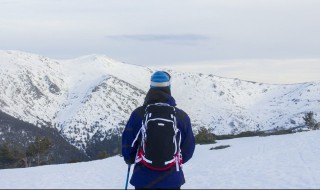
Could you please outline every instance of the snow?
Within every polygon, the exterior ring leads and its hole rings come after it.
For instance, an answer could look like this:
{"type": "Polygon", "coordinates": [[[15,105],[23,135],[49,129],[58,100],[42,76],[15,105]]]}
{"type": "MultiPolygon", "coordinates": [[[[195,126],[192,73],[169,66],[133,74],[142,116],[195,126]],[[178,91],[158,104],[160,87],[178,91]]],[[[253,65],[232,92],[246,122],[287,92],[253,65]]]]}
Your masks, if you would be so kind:
{"type": "Polygon", "coordinates": [[[319,158],[320,154],[319,143],[320,131],[314,131],[295,134],[279,136],[259,137],[244,138],[221,141],[216,145],[197,146],[195,159],[191,160],[186,169],[186,173],[195,173],[195,171],[200,174],[189,178],[185,188],[226,188],[231,189],[235,188],[246,189],[274,188],[281,189],[297,188],[301,189],[306,188],[320,188],[320,181],[317,177],[320,173],[320,163],[319,158]],[[210,146],[211,148],[220,145],[230,145],[231,147],[219,150],[208,150],[210,146]]]}
{"type": "MultiPolygon", "coordinates": [[[[185,164],[183,169],[186,177],[186,184],[182,186],[182,189],[206,189],[211,188],[226,189],[263,189],[267,188],[288,189],[301,189],[320,188],[320,177],[320,152],[319,145],[320,131],[309,131],[294,134],[263,137],[252,137],[218,141],[218,143],[209,145],[197,145],[193,158],[189,162],[185,164]],[[220,145],[230,145],[229,148],[217,150],[210,150],[211,147],[219,146],[220,145]]],[[[124,189],[127,169],[122,157],[117,156],[106,159],[95,161],[71,164],[54,165],[20,169],[14,169],[0,170],[0,180],[1,188],[8,189],[16,189],[20,188],[27,189],[104,189],[124,189]]],[[[130,184],[129,188],[133,188],[130,184]]]]}
{"type": "MultiPolygon", "coordinates": [[[[143,104],[144,98],[149,88],[150,75],[159,68],[150,68],[123,63],[104,56],[94,54],[66,60],[56,60],[33,54],[16,51],[0,51],[0,109],[6,113],[15,117],[34,124],[44,121],[51,124],[59,130],[64,138],[78,148],[85,147],[91,139],[86,137],[91,137],[97,132],[101,133],[103,137],[108,137],[109,131],[126,123],[132,111],[143,104]],[[50,92],[50,84],[49,80],[59,88],[59,93],[50,92]]],[[[194,131],[203,126],[210,128],[217,134],[236,134],[245,131],[270,130],[276,128],[292,128],[304,125],[303,117],[306,112],[313,111],[316,120],[320,122],[320,108],[319,103],[320,81],[287,85],[266,84],[222,77],[206,74],[169,71],[172,76],[172,94],[180,108],[184,110],[190,116],[194,131]]]]}

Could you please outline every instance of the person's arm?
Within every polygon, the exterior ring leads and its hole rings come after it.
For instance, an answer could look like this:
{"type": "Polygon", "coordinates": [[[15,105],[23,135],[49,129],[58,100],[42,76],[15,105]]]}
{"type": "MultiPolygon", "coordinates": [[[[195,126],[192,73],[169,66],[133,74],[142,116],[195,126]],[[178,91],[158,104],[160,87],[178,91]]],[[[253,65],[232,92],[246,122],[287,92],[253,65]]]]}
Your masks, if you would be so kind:
{"type": "Polygon", "coordinates": [[[133,112],[130,117],[124,130],[122,136],[122,154],[126,163],[129,164],[133,164],[134,162],[137,150],[137,147],[139,143],[139,139],[134,145],[134,147],[131,147],[132,144],[140,128],[139,125],[141,125],[141,121],[139,122],[138,116],[136,112],[133,112]]]}
{"type": "Polygon", "coordinates": [[[193,155],[195,148],[195,140],[191,125],[190,119],[188,115],[187,114],[183,112],[180,119],[180,122],[179,122],[181,126],[180,127],[178,126],[180,129],[182,137],[181,146],[181,151],[183,160],[183,164],[187,162],[193,155]]]}

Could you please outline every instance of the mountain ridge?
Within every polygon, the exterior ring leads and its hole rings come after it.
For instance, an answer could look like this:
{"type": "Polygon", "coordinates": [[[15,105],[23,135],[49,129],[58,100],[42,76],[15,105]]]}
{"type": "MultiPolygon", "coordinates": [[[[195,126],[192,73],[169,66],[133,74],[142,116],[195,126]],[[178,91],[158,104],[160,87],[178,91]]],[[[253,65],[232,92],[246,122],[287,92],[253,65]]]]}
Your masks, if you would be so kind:
{"type": "MultiPolygon", "coordinates": [[[[56,60],[34,54],[16,51],[0,51],[0,110],[15,117],[31,123],[45,125],[57,129],[66,140],[79,149],[86,151],[88,144],[98,143],[112,137],[112,130],[121,135],[120,130],[125,127],[126,122],[133,110],[142,104],[149,87],[150,76],[157,69],[122,63],[102,55],[93,54],[74,59],[62,60],[56,60]]],[[[183,73],[170,70],[172,77],[172,94],[175,98],[179,107],[189,114],[195,132],[201,127],[210,128],[215,134],[237,134],[244,131],[252,131],[269,130],[281,128],[291,128],[304,125],[303,117],[306,112],[313,111],[318,121],[320,116],[316,114],[320,112],[319,101],[320,81],[294,84],[267,84],[250,81],[220,77],[214,75],[197,73],[183,73]]]]}

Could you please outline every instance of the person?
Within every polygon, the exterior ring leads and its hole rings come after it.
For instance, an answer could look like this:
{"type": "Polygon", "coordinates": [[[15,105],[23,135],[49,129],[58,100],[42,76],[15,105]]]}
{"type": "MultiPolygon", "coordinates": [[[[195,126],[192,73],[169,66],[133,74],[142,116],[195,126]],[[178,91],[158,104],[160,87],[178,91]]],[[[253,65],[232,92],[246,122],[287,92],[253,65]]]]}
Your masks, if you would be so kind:
{"type": "MultiPolygon", "coordinates": [[[[130,182],[136,189],[179,189],[185,182],[184,175],[182,169],[182,164],[186,163],[193,155],[195,147],[195,141],[189,116],[182,110],[175,107],[176,105],[175,99],[171,95],[171,77],[169,73],[162,71],[156,71],[151,77],[151,81],[150,88],[145,98],[143,106],[136,108],[132,113],[122,134],[122,154],[126,163],[129,164],[135,164],[132,176],[130,182]],[[141,134],[142,125],[145,120],[146,111],[149,105],[156,105],[161,105],[165,104],[173,107],[175,114],[175,121],[177,129],[174,137],[181,136],[174,142],[179,142],[180,146],[176,150],[178,157],[174,157],[173,161],[167,165],[172,165],[164,169],[154,167],[147,164],[153,162],[151,161],[147,162],[146,154],[139,157],[140,149],[143,153],[144,148],[141,142],[143,138],[141,134]]],[[[158,134],[152,136],[150,133],[147,139],[149,141],[156,136],[160,136],[160,140],[167,138],[158,134]]],[[[161,123],[157,125],[165,125],[161,123]]],[[[155,157],[163,157],[159,155],[155,157]]]]}

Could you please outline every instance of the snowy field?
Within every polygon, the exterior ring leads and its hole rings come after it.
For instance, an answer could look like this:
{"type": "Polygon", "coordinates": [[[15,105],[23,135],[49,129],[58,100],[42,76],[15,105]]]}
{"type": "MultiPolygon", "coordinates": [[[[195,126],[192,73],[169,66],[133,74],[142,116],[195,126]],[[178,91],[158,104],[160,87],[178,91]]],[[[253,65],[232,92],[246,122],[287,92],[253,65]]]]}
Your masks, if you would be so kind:
{"type": "MultiPolygon", "coordinates": [[[[320,130],[279,136],[241,138],[228,140],[221,140],[217,144],[209,145],[198,145],[193,158],[184,167],[186,182],[181,189],[192,189],[227,188],[231,189],[242,188],[252,188],[259,189],[274,188],[281,189],[296,188],[301,189],[320,188],[320,130]],[[211,148],[220,145],[230,145],[231,147],[225,149],[215,150],[208,150],[211,148]]],[[[15,188],[48,189],[104,189],[108,188],[115,189],[124,189],[127,168],[121,157],[116,156],[107,159],[82,163],[55,165],[29,168],[25,169],[16,169],[0,170],[0,188],[9,189],[15,188]]]]}

